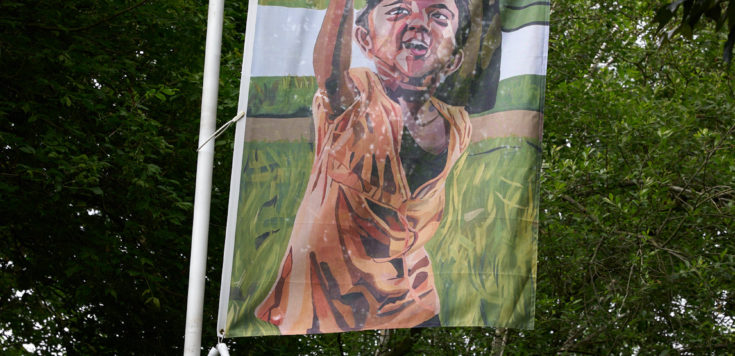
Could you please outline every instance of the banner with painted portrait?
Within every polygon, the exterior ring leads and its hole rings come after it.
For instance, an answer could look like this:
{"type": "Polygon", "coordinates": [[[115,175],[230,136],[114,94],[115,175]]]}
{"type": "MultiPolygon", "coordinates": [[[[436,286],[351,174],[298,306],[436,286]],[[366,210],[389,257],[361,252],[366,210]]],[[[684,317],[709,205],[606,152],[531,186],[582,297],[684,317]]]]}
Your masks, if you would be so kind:
{"type": "Polygon", "coordinates": [[[533,328],[537,248],[542,119],[548,35],[549,2],[522,0],[252,0],[249,7],[240,107],[247,115],[237,125],[218,327],[221,337],[340,332],[373,329],[454,326],[479,326],[533,328]]]}

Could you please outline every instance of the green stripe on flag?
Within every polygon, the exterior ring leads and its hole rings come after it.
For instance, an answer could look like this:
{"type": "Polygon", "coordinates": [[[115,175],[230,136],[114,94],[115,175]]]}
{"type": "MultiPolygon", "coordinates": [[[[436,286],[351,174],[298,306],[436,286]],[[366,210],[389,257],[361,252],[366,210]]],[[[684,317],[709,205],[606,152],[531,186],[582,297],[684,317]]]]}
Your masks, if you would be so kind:
{"type": "MultiPolygon", "coordinates": [[[[248,106],[248,117],[268,117],[272,118],[287,117],[306,117],[311,116],[311,109],[312,99],[317,87],[314,77],[296,77],[286,76],[282,77],[251,77],[248,106]]],[[[483,115],[495,112],[514,110],[522,110],[543,111],[543,96],[545,84],[545,75],[522,75],[505,79],[499,82],[495,107],[490,111],[477,114],[483,115]]]]}
{"type": "MultiPolygon", "coordinates": [[[[297,8],[305,8],[310,9],[321,10],[326,9],[329,3],[329,0],[261,0],[258,2],[260,6],[277,6],[297,8]]],[[[362,9],[365,5],[365,0],[355,0],[354,5],[355,9],[362,9]]]]}
{"type": "Polygon", "coordinates": [[[501,10],[501,18],[502,30],[507,32],[516,30],[532,24],[548,24],[549,16],[549,5],[540,2],[539,5],[533,5],[516,9],[512,9],[507,7],[501,10]]]}
{"type": "Polygon", "coordinates": [[[547,0],[501,0],[501,7],[516,7],[514,8],[522,7],[526,7],[532,5],[544,5],[549,6],[550,2],[547,0]]]}
{"type": "MultiPolygon", "coordinates": [[[[548,23],[549,6],[549,2],[541,0],[506,0],[501,2],[501,6],[502,26],[503,30],[511,31],[530,24],[544,23],[548,23]]],[[[259,6],[277,6],[295,8],[301,8],[319,10],[323,10],[327,8],[330,0],[259,0],[259,6]]],[[[361,9],[365,6],[366,0],[355,0],[354,9],[361,9]]]]}
{"type": "Polygon", "coordinates": [[[314,94],[317,88],[315,77],[310,76],[306,77],[284,76],[282,77],[251,77],[249,93],[248,108],[248,116],[253,117],[304,117],[311,116],[311,112],[310,108],[314,94]]]}
{"type": "MultiPolygon", "coordinates": [[[[276,6],[289,7],[313,9],[326,9],[329,3],[329,0],[261,0],[257,3],[261,6],[276,6]]],[[[505,0],[501,2],[501,6],[522,7],[539,4],[544,4],[549,5],[549,1],[541,0],[505,0]]],[[[359,9],[365,6],[365,0],[355,0],[355,8],[359,9]]]]}
{"type": "Polygon", "coordinates": [[[495,107],[489,111],[472,115],[473,117],[498,112],[513,110],[520,110],[543,111],[545,81],[546,77],[542,75],[522,75],[505,79],[499,82],[495,107]]]}

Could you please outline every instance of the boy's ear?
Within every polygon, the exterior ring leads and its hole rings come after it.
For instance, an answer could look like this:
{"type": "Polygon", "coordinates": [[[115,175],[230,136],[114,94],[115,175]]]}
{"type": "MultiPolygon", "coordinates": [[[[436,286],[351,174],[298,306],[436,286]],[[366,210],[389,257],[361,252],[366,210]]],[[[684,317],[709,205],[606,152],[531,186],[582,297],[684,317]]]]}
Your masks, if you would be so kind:
{"type": "Polygon", "coordinates": [[[371,58],[372,40],[369,35],[369,32],[363,27],[357,25],[353,27],[353,37],[362,51],[366,57],[371,58]]]}
{"type": "Polygon", "coordinates": [[[448,76],[458,70],[463,62],[464,58],[464,52],[461,48],[452,58],[453,59],[449,61],[445,67],[445,75],[448,76]]]}

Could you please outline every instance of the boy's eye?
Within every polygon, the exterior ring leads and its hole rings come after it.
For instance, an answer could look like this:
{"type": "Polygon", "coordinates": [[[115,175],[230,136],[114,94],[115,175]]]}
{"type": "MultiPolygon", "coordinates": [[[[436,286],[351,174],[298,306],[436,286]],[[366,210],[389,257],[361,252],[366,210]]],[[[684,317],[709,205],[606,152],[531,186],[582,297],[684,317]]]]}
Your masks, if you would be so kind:
{"type": "Polygon", "coordinates": [[[409,10],[401,7],[397,7],[397,8],[392,9],[387,12],[386,15],[393,16],[398,16],[405,15],[409,14],[409,10]]]}
{"type": "Polygon", "coordinates": [[[437,20],[444,21],[450,20],[449,19],[449,17],[445,14],[442,13],[438,11],[431,13],[431,17],[437,20]]]}

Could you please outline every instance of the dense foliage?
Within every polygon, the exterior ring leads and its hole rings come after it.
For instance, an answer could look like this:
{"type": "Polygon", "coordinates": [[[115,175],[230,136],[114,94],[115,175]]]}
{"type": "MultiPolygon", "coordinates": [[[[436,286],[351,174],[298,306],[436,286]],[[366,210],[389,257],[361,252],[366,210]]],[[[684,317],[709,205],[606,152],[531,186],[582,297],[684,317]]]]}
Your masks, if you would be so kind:
{"type": "MultiPolygon", "coordinates": [[[[33,343],[41,354],[56,349],[85,354],[107,350],[164,354],[182,344],[194,182],[194,171],[207,3],[175,0],[157,1],[80,1],[3,1],[0,5],[0,53],[2,92],[0,96],[0,186],[2,226],[0,230],[0,327],[3,331],[0,353],[19,352],[23,343],[33,343]]],[[[237,88],[238,57],[245,10],[241,4],[229,4],[238,20],[228,19],[228,44],[226,61],[235,61],[224,71],[227,87],[237,88]]],[[[224,213],[213,215],[213,236],[221,235],[224,213]]],[[[232,106],[235,89],[223,90],[224,105],[232,106]]],[[[224,192],[227,167],[219,168],[219,191],[224,192]]],[[[220,192],[214,201],[220,212],[226,198],[220,192]]]]}
{"type": "MultiPolygon", "coordinates": [[[[285,353],[290,354],[381,353],[482,354],[503,350],[508,354],[566,352],[584,354],[624,353],[722,353],[735,348],[735,259],[735,87],[735,69],[725,67],[720,59],[728,31],[717,31],[716,23],[700,23],[691,40],[673,41],[661,47],[654,19],[662,3],[574,0],[552,2],[541,208],[536,323],[534,331],[454,328],[371,332],[303,337],[232,339],[233,354],[285,353]]],[[[192,0],[130,1],[8,1],[0,2],[0,81],[0,217],[0,353],[21,354],[34,345],[36,353],[168,354],[182,349],[205,24],[206,3],[192,0]]],[[[218,140],[203,345],[212,345],[232,146],[232,133],[218,140]]],[[[244,2],[227,2],[219,117],[227,120],[235,112],[246,7],[244,2]]]]}
{"type": "Polygon", "coordinates": [[[660,7],[657,11],[653,20],[659,24],[658,31],[660,32],[664,29],[669,29],[661,36],[666,40],[681,35],[691,40],[698,26],[703,19],[711,21],[715,24],[717,31],[722,30],[728,34],[723,47],[723,60],[729,63],[732,59],[733,49],[735,45],[735,2],[728,0],[677,0],[660,7]],[[680,18],[676,17],[680,14],[680,18]]]}

